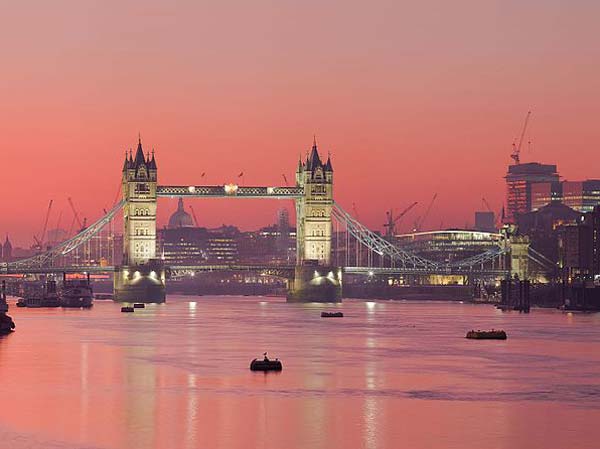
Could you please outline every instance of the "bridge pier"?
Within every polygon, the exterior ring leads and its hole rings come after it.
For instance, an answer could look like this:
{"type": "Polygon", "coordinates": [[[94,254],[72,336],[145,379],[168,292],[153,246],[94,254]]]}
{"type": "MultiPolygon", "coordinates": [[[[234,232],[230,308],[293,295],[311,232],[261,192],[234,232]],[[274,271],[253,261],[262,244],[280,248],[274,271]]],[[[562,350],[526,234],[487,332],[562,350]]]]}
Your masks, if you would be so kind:
{"type": "Polygon", "coordinates": [[[123,266],[115,267],[114,278],[114,301],[121,302],[164,303],[166,299],[165,280],[165,270],[161,260],[152,260],[143,265],[123,266]]]}
{"type": "Polygon", "coordinates": [[[294,279],[290,283],[288,290],[287,299],[288,302],[342,302],[342,279],[341,268],[328,266],[318,266],[302,265],[296,266],[294,279]]]}

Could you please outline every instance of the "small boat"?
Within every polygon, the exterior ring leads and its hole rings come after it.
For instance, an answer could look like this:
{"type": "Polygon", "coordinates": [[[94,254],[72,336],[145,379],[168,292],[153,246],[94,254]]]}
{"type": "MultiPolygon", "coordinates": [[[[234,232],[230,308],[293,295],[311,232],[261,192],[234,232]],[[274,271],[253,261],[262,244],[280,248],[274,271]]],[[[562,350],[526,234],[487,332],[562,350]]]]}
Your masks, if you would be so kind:
{"type": "Polygon", "coordinates": [[[134,307],[128,306],[125,306],[121,307],[121,312],[126,313],[133,313],[134,311],[134,307]]]}
{"type": "Polygon", "coordinates": [[[143,303],[134,303],[133,308],[143,308],[141,309],[145,308],[145,304],[143,303]]]}
{"type": "Polygon", "coordinates": [[[27,307],[26,303],[24,299],[25,298],[19,298],[16,304],[17,307],[27,307]]]}
{"type": "Polygon", "coordinates": [[[321,311],[321,317],[344,317],[343,312],[327,312],[323,311],[322,313],[321,311]]]}
{"type": "Polygon", "coordinates": [[[264,353],[264,358],[261,360],[256,358],[252,360],[250,366],[250,370],[255,371],[282,371],[282,363],[279,359],[271,360],[267,357],[267,353],[264,353]]]}
{"type": "Polygon", "coordinates": [[[94,295],[94,299],[97,300],[112,300],[113,298],[113,294],[109,293],[97,293],[94,295]]]}
{"type": "Polygon", "coordinates": [[[466,338],[471,339],[484,339],[507,340],[507,335],[504,330],[495,330],[493,329],[489,331],[473,330],[469,331],[466,335],[466,338]]]}

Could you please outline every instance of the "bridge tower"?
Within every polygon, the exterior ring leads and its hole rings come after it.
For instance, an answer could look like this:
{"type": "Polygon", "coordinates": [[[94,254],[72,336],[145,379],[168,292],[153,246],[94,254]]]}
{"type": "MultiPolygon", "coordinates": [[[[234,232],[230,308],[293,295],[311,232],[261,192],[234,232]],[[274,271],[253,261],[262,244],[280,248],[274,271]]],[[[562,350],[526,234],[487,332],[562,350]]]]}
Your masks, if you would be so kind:
{"type": "Polygon", "coordinates": [[[333,170],[330,156],[324,164],[320,157],[315,139],[310,154],[305,161],[299,160],[296,175],[296,185],[303,188],[304,196],[296,200],[297,234],[297,259],[294,279],[291,283],[288,293],[288,301],[315,302],[336,302],[341,301],[341,269],[331,266],[332,226],[331,212],[333,204],[333,170]]]}
{"type": "Polygon", "coordinates": [[[114,297],[116,301],[131,302],[165,302],[165,273],[162,261],[156,258],[156,220],[157,198],[157,165],[153,154],[144,155],[140,138],[135,157],[126,154],[122,172],[122,190],[125,203],[123,210],[124,214],[123,253],[123,266],[116,267],[114,277],[114,297]]]}

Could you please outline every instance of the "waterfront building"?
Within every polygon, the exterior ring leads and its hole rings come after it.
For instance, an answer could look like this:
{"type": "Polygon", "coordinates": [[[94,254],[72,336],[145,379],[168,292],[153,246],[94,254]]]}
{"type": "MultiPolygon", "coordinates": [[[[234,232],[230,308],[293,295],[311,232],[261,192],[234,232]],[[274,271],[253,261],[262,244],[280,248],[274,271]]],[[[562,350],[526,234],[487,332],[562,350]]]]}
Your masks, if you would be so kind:
{"type": "Polygon", "coordinates": [[[578,223],[572,223],[562,226],[558,233],[558,264],[562,279],[567,282],[571,282],[576,279],[583,279],[588,278],[592,275],[593,246],[592,229],[588,220],[585,219],[578,223]]]}
{"type": "Polygon", "coordinates": [[[456,260],[462,260],[482,253],[497,247],[499,241],[502,237],[500,234],[491,232],[483,232],[476,230],[443,230],[439,231],[428,231],[396,235],[396,240],[398,245],[407,250],[427,259],[442,263],[450,263],[456,260]]]}
{"type": "Polygon", "coordinates": [[[543,255],[553,263],[559,262],[558,237],[561,227],[577,223],[581,219],[582,214],[557,201],[553,201],[537,210],[519,215],[517,219],[517,225],[519,234],[530,237],[531,247],[543,255]]]}

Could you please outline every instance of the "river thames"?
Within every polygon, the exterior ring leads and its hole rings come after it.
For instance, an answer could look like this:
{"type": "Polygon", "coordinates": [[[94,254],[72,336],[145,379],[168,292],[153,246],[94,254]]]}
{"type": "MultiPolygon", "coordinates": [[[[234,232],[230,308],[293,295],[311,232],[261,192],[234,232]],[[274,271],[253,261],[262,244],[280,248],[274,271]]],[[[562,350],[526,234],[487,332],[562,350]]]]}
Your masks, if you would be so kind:
{"type": "Polygon", "coordinates": [[[287,304],[283,298],[169,296],[167,304],[149,306],[132,314],[120,314],[120,306],[110,301],[96,301],[92,310],[17,309],[9,298],[17,332],[0,339],[0,449],[9,448],[324,448],[474,448],[598,448],[600,431],[600,314],[569,314],[554,310],[534,309],[530,315],[497,311],[493,306],[437,302],[371,301],[346,300],[341,305],[287,304]],[[266,351],[284,361],[282,373],[258,373],[249,371],[249,362],[266,351]],[[505,341],[472,341],[463,337],[471,329],[504,328],[510,337],[505,341]],[[320,318],[321,310],[344,311],[344,318],[320,318]]]}

